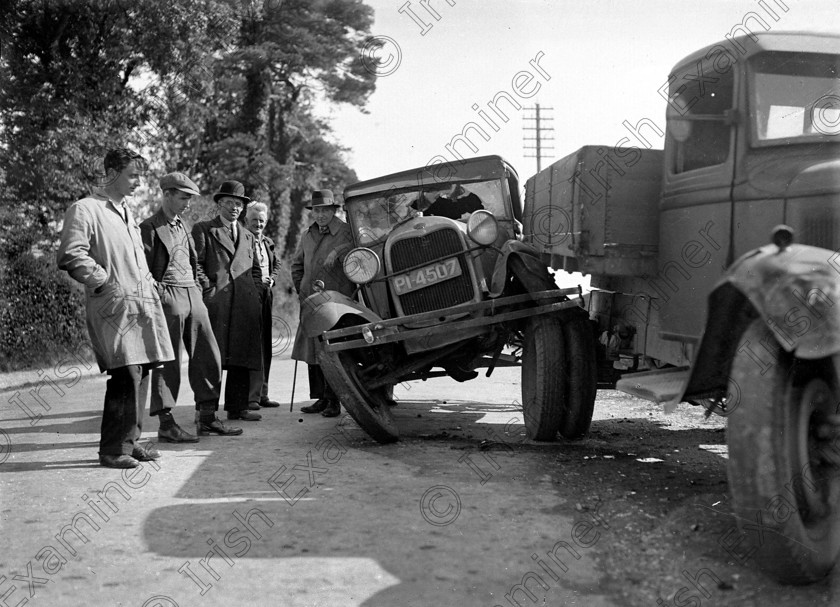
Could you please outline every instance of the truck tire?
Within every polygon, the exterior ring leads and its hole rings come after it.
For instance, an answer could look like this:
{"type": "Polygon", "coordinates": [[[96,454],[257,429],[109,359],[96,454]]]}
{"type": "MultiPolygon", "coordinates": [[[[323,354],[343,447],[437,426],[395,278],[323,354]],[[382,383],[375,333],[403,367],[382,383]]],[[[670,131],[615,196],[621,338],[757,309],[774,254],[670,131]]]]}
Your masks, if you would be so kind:
{"type": "Polygon", "coordinates": [[[594,334],[585,315],[576,314],[564,316],[563,329],[567,370],[565,404],[562,411],[559,429],[560,435],[566,439],[578,439],[586,435],[591,424],[597,392],[598,372],[597,365],[594,334]]]}
{"type": "Polygon", "coordinates": [[[562,405],[566,390],[565,356],[562,327],[560,320],[556,315],[540,315],[528,319],[524,331],[522,362],[522,391],[524,424],[529,438],[539,441],[554,441],[561,423],[562,405]]]}
{"type": "Polygon", "coordinates": [[[369,436],[378,442],[384,444],[398,441],[399,432],[388,404],[388,387],[382,387],[372,390],[367,390],[358,376],[359,366],[349,351],[331,352],[319,351],[318,360],[327,381],[333,389],[350,415],[369,436]]]}
{"type": "MultiPolygon", "coordinates": [[[[556,439],[562,418],[566,395],[567,362],[563,336],[563,328],[559,315],[553,314],[527,318],[523,330],[522,379],[523,416],[528,438],[539,441],[552,441],[556,439]]],[[[528,293],[558,288],[547,269],[538,272],[529,270],[525,262],[513,254],[508,261],[511,274],[528,293]]]]}
{"type": "Polygon", "coordinates": [[[743,534],[737,553],[753,557],[763,572],[781,583],[794,584],[811,583],[824,577],[830,572],[840,552],[840,439],[836,415],[840,412],[838,382],[830,359],[802,360],[783,350],[759,319],[749,326],[742,338],[730,372],[730,394],[740,395],[731,406],[728,424],[728,476],[734,514],[743,534]]]}

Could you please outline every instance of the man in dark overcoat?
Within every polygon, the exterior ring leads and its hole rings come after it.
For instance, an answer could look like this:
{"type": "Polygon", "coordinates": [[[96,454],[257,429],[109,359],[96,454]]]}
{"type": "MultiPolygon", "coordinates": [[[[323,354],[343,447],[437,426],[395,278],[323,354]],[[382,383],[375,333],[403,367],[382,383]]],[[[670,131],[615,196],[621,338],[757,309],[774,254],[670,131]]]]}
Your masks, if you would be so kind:
{"type": "MultiPolygon", "coordinates": [[[[322,281],[324,290],[336,291],[351,297],[355,286],[344,274],[342,267],[344,256],[354,247],[349,226],[335,214],[339,207],[329,189],[312,191],[311,200],[306,208],[310,210],[313,221],[303,235],[292,262],[292,280],[302,302],[314,292],[313,287],[316,281],[322,281]]],[[[300,408],[303,413],[320,413],[327,418],[340,415],[340,403],[334,392],[328,384],[316,359],[314,338],[307,338],[300,322],[292,354],[293,359],[307,362],[309,373],[310,397],[317,399],[312,405],[300,408]]]]}
{"type": "Polygon", "coordinates": [[[177,401],[181,382],[181,343],[183,342],[189,359],[188,375],[195,401],[197,434],[237,435],[242,433],[241,428],[228,427],[215,415],[218,409],[222,374],[220,354],[207,309],[202,298],[202,289],[197,280],[197,257],[192,236],[180,216],[189,206],[192,197],[201,195],[198,186],[183,173],[173,172],[162,177],[160,181],[163,197],[160,209],[140,224],[145,253],[152,276],[157,281],[175,358],[152,372],[152,390],[150,415],[159,417],[158,441],[180,443],[198,441],[198,437],[183,430],[175,421],[171,412],[177,401]]]}
{"type": "Polygon", "coordinates": [[[255,252],[259,270],[255,274],[255,278],[260,286],[261,296],[261,330],[262,370],[251,370],[249,409],[253,410],[263,407],[279,407],[279,403],[268,398],[268,384],[272,355],[272,322],[273,294],[272,289],[275,284],[281,268],[279,261],[276,256],[274,242],[263,233],[268,221],[268,206],[261,202],[253,202],[247,207],[245,222],[255,239],[255,252]]]}
{"type": "Polygon", "coordinates": [[[238,220],[240,212],[250,200],[245,194],[244,186],[236,181],[225,181],[213,197],[219,208],[219,215],[214,219],[196,223],[193,230],[197,259],[197,274],[221,356],[223,370],[227,371],[225,390],[225,410],[229,420],[259,421],[262,416],[248,410],[249,370],[261,370],[262,356],[260,342],[260,314],[261,308],[260,287],[254,279],[255,265],[254,237],[238,220]]]}

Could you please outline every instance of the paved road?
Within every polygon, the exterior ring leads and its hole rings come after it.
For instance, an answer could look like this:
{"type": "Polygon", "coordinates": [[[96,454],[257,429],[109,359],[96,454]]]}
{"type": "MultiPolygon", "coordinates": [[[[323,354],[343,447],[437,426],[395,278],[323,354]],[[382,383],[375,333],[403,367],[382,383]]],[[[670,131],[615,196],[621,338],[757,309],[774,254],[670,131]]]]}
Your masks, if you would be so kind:
{"type": "MultiPolygon", "coordinates": [[[[517,405],[519,385],[516,369],[498,369],[491,378],[460,384],[442,378],[398,388],[396,414],[404,439],[386,447],[369,440],[348,417],[328,419],[298,413],[306,393],[305,372],[299,378],[296,410],[264,410],[262,423],[246,423],[243,437],[209,437],[194,445],[162,445],[163,459],[127,475],[97,466],[96,457],[103,377],[74,380],[71,370],[59,369],[31,379],[42,383],[0,394],[0,596],[10,605],[87,605],[152,607],[233,605],[352,606],[643,605],[837,605],[840,578],[804,588],[782,588],[763,576],[735,550],[724,550],[734,527],[726,496],[724,425],[718,420],[705,421],[691,406],[667,418],[650,405],[614,392],[601,392],[590,438],[576,443],[537,444],[524,440],[517,405]]],[[[272,397],[288,403],[292,362],[275,359],[272,397]]],[[[188,392],[174,412],[184,425],[193,418],[188,392]]],[[[143,437],[155,438],[154,420],[143,437]]]]}

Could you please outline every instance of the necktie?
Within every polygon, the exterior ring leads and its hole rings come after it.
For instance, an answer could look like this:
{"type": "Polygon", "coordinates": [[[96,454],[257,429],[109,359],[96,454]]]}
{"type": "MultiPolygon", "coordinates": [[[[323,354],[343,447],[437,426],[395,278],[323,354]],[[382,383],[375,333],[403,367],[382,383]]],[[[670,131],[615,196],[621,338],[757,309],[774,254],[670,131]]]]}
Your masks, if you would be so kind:
{"type": "Polygon", "coordinates": [[[232,223],[230,227],[230,232],[231,238],[235,245],[236,241],[236,232],[235,223],[232,223]]]}
{"type": "Polygon", "coordinates": [[[121,215],[127,225],[128,223],[128,211],[126,206],[125,203],[121,203],[120,207],[121,215]]]}
{"type": "Polygon", "coordinates": [[[330,232],[328,224],[324,226],[319,226],[319,230],[320,234],[327,234],[330,232]]]}

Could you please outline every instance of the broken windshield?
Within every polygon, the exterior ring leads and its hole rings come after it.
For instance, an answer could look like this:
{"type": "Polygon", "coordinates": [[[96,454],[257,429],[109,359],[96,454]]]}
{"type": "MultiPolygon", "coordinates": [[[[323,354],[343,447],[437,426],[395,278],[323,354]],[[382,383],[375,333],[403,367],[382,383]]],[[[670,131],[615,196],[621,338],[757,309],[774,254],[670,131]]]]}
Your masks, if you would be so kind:
{"type": "Polygon", "coordinates": [[[420,189],[375,195],[350,201],[347,205],[347,214],[358,244],[367,247],[383,240],[397,225],[417,215],[447,217],[455,220],[466,221],[472,212],[482,209],[490,211],[499,219],[509,219],[505,206],[500,180],[493,180],[471,183],[448,183],[437,186],[427,186],[420,189]]]}

